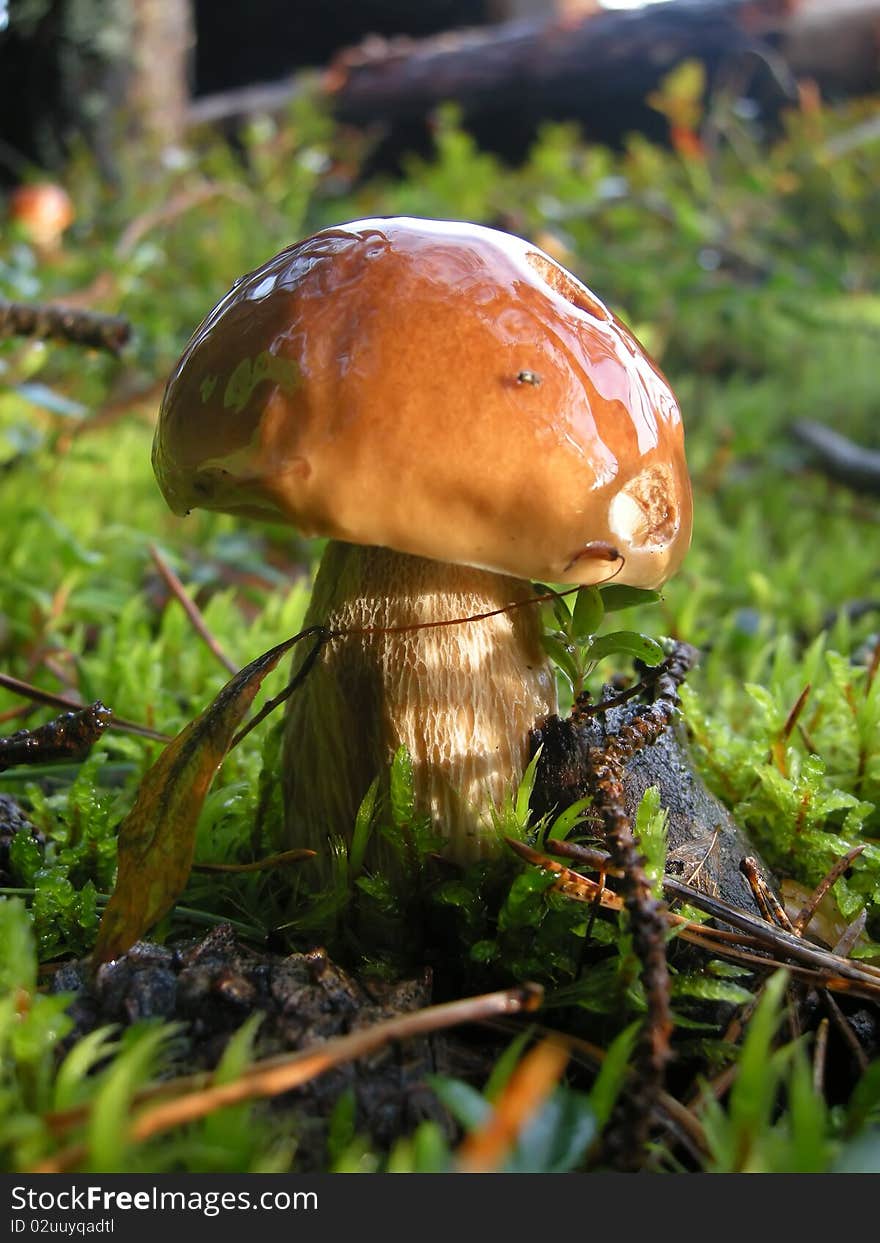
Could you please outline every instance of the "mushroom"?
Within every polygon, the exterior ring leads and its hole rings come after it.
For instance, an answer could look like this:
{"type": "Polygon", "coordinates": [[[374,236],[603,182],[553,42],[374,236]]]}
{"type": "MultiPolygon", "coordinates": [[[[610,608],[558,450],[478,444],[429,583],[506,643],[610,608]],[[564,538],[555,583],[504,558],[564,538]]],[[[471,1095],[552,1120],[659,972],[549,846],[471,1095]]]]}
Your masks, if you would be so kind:
{"type": "Polygon", "coordinates": [[[528,241],[477,225],[401,218],[365,220],[327,229],[288,249],[237,282],[195,332],[168,384],[156,432],[153,463],[165,500],[181,515],[196,506],[293,523],[305,534],[328,537],[306,621],[353,632],[331,640],[287,707],[283,760],[286,817],[290,842],[326,852],[329,836],[350,840],[358,807],[373,780],[404,745],[412,758],[417,811],[430,816],[449,856],[465,863],[497,852],[491,814],[524,773],[530,728],[556,710],[555,680],[541,646],[541,626],[530,580],[586,585],[610,581],[657,589],[680,564],[690,539],[691,501],[679,409],[667,383],[630,333],[582,283],[528,241]]]}
{"type": "Polygon", "coordinates": [[[73,203],[64,189],[57,184],[42,182],[18,186],[10,195],[9,206],[9,218],[20,227],[25,236],[44,257],[51,258],[58,252],[63,235],[75,218],[73,203]]]}

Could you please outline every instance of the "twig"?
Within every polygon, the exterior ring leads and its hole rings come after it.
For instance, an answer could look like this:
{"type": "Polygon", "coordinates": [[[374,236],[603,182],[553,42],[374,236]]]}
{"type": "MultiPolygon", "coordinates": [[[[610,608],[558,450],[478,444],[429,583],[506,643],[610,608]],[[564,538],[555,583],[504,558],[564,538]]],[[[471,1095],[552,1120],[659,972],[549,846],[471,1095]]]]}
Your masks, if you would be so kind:
{"type": "Polygon", "coordinates": [[[837,861],[819,883],[793,922],[792,929],[796,934],[802,934],[811,922],[821,902],[830,889],[865,849],[865,845],[859,844],[841,857],[837,861]]]}
{"type": "Polygon", "coordinates": [[[303,93],[308,84],[308,79],[299,75],[277,81],[205,96],[190,104],[186,116],[187,125],[192,126],[210,124],[260,112],[278,112],[287,107],[291,101],[303,93]]]}
{"type": "MultiPolygon", "coordinates": [[[[50,706],[80,711],[83,707],[82,703],[70,697],[49,692],[6,674],[0,673],[0,687],[30,700],[50,706]]],[[[167,743],[173,740],[170,736],[135,722],[114,715],[109,728],[139,735],[154,741],[167,743]]]]}
{"type": "Polygon", "coordinates": [[[880,452],[857,444],[822,424],[809,420],[798,420],[791,427],[792,436],[812,450],[818,467],[823,473],[857,491],[876,496],[880,494],[880,452]]]}
{"type": "Polygon", "coordinates": [[[514,1071],[486,1123],[469,1134],[459,1147],[457,1164],[460,1171],[468,1173],[492,1172],[499,1168],[522,1132],[557,1085],[570,1058],[568,1042],[551,1037],[545,1039],[526,1055],[514,1071]]]}
{"type": "Polygon", "coordinates": [[[259,872],[301,862],[316,857],[317,851],[303,848],[289,850],[247,863],[238,864],[200,863],[193,864],[192,870],[196,872],[220,874],[231,874],[259,872]]]}
{"type": "Polygon", "coordinates": [[[867,920],[867,911],[864,907],[855,919],[849,924],[836,944],[832,947],[833,953],[846,957],[850,955],[855,945],[865,928],[867,920]]]}
{"type": "Polygon", "coordinates": [[[17,765],[50,762],[57,760],[79,760],[84,758],[111,723],[112,713],[99,700],[76,712],[68,712],[33,730],[23,729],[10,736],[0,739],[0,772],[17,765]]]}
{"type": "MultiPolygon", "coordinates": [[[[611,1160],[621,1168],[634,1170],[642,1167],[652,1111],[662,1088],[672,1026],[666,958],[666,932],[669,920],[664,903],[654,895],[624,801],[624,766],[634,753],[656,741],[668,727],[678,703],[678,689],[696,659],[696,650],[680,643],[649,678],[654,701],[637,709],[613,736],[607,737],[602,745],[588,748],[585,759],[585,778],[593,796],[592,808],[602,821],[611,867],[621,872],[620,895],[629,917],[633,948],[640,965],[640,976],[646,1003],[646,1016],[634,1048],[633,1085],[618,1101],[604,1139],[611,1160]]],[[[603,888],[595,900],[606,905],[603,888]]]]}
{"type": "Polygon", "coordinates": [[[816,1095],[822,1097],[824,1093],[829,1029],[829,1020],[826,1016],[820,1021],[817,1031],[813,1054],[813,1088],[816,1095]]]}
{"type": "Polygon", "coordinates": [[[23,304],[0,298],[0,336],[23,336],[61,340],[69,343],[107,351],[118,355],[130,339],[131,327],[127,319],[72,307],[52,304],[23,304]]]}
{"type": "Polygon", "coordinates": [[[860,1074],[864,1074],[868,1067],[869,1060],[862,1046],[848,1020],[832,995],[826,990],[820,990],[823,1003],[826,1007],[832,1020],[852,1053],[860,1074]]]}
{"type": "MultiPolygon", "coordinates": [[[[236,1103],[279,1095],[300,1086],[334,1068],[374,1052],[391,1042],[422,1036],[462,1024],[479,1022],[500,1016],[533,1011],[540,1006],[544,991],[536,984],[527,985],[435,1006],[395,1017],[312,1048],[255,1063],[231,1083],[219,1084],[189,1077],[160,1085],[165,1093],[180,1089],[182,1094],[146,1109],[131,1122],[126,1139],[131,1143],[138,1143],[236,1103]]],[[[73,1168],[87,1156],[87,1146],[77,1143],[37,1164],[31,1172],[40,1173],[62,1172],[73,1168]]],[[[87,1108],[76,1111],[76,1121],[84,1121],[88,1114],[87,1108]]],[[[58,1126],[60,1115],[47,1115],[48,1124],[58,1126]]],[[[71,1125],[69,1111],[63,1125],[71,1125]]]]}
{"type": "Polygon", "coordinates": [[[761,873],[757,860],[752,856],[747,856],[740,861],[740,870],[747,880],[759,909],[767,923],[776,925],[796,935],[801,935],[793,926],[785,910],[761,873]]]}
{"type": "Polygon", "coordinates": [[[203,616],[195,602],[189,597],[183,584],[155,544],[150,544],[149,549],[150,556],[159,573],[173,595],[180,604],[195,631],[226,671],[234,675],[239,671],[238,666],[225,654],[216,638],[210,633],[203,616]]]}

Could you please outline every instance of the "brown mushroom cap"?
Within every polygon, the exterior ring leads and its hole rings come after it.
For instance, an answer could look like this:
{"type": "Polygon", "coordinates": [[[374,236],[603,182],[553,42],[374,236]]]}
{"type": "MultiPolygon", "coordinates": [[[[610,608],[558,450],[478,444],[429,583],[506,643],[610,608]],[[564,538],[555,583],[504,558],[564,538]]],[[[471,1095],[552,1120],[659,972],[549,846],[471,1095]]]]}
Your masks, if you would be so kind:
{"type": "Polygon", "coordinates": [[[666,381],[627,330],[587,288],[538,248],[518,238],[472,224],[375,218],[325,230],[284,251],[238,282],[196,331],[168,384],[154,443],[154,466],[164,496],[177,513],[197,506],[288,521],[307,533],[550,582],[589,583],[607,580],[657,587],[678,567],[690,541],[691,501],[679,409],[666,381]]]}

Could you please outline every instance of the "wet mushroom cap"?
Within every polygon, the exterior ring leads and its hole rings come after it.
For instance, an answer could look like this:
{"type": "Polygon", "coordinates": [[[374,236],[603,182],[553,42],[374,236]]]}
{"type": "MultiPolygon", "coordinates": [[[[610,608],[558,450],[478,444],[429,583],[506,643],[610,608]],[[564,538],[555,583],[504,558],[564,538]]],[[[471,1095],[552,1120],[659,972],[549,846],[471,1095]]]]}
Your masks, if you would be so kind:
{"type": "Polygon", "coordinates": [[[291,522],[302,532],[557,583],[621,582],[657,587],[677,568],[690,542],[691,500],[679,410],[667,382],[627,330],[586,287],[535,246],[514,236],[471,224],[380,218],[330,228],[286,250],[238,282],[197,329],[168,384],[155,437],[154,467],[165,498],[176,513],[202,507],[291,522]]]}

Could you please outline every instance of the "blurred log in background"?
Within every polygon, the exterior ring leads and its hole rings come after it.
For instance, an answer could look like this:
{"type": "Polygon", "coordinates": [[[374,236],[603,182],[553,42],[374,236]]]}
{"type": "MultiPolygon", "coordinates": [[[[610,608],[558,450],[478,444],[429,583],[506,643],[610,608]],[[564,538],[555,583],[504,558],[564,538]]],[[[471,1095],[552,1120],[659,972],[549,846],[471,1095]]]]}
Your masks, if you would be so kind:
{"type": "Polygon", "coordinates": [[[703,63],[710,89],[720,81],[735,88],[769,124],[796,95],[796,80],[809,78],[826,98],[865,94],[877,88],[880,63],[880,0],[674,0],[622,10],[606,9],[596,0],[386,0],[165,0],[10,0],[8,25],[0,34],[0,180],[10,185],[34,167],[59,168],[79,141],[93,148],[106,175],[113,176],[115,146],[134,132],[166,144],[179,140],[190,124],[207,120],[232,124],[256,108],[281,108],[298,88],[298,71],[328,66],[322,85],[339,120],[378,132],[380,161],[391,165],[403,150],[428,146],[430,113],[442,102],[456,99],[472,132],[483,145],[514,160],[523,152],[543,120],[574,120],[596,141],[615,144],[635,130],[661,142],[666,138],[666,120],[644,102],[665,75],[686,59],[703,63]]]}

